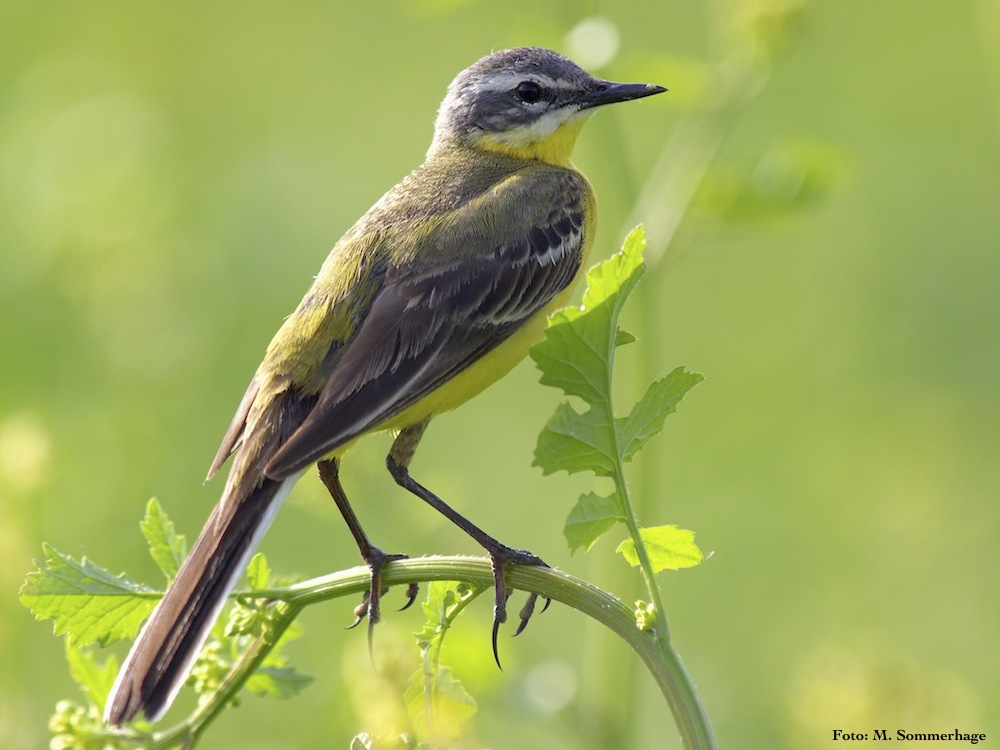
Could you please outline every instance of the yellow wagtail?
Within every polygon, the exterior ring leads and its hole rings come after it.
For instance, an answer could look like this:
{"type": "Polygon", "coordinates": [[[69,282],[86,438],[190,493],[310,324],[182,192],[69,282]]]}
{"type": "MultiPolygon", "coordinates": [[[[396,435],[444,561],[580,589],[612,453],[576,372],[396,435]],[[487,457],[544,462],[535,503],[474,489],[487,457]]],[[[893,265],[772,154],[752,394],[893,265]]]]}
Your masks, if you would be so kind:
{"type": "Polygon", "coordinates": [[[372,431],[399,430],[385,463],[396,482],[440,511],[482,545],[492,558],[495,579],[494,652],[498,625],[506,619],[505,566],[512,564],[545,565],[535,555],[503,545],[453,510],[409,475],[408,465],[431,417],[461,404],[510,371],[541,336],[549,314],[566,303],[595,235],[596,201],[588,181],[571,164],[571,152],[580,129],[595,107],[664,92],[658,85],[613,83],[595,78],[563,56],[541,48],[526,47],[492,53],[459,74],[450,85],[436,121],[433,141],[424,163],[383,196],[336,244],[303,300],[275,335],[239,406],[209,472],[210,479],[232,454],[233,461],[223,494],[168,591],[142,629],[118,675],[105,709],[105,720],[117,726],[141,712],[154,722],[172,703],[231,590],[293,483],[314,463],[347,522],[373,577],[362,611],[377,622],[381,569],[393,558],[368,542],[337,478],[341,455],[355,440],[372,431]]]}

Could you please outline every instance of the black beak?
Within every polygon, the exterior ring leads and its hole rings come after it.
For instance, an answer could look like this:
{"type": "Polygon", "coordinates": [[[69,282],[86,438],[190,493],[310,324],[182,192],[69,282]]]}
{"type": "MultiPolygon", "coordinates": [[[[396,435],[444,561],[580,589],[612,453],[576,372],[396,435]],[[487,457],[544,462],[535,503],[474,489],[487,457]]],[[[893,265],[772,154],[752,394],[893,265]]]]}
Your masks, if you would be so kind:
{"type": "Polygon", "coordinates": [[[580,97],[579,102],[582,110],[607,104],[637,99],[665,92],[666,88],[653,84],[631,83],[617,83],[608,81],[598,80],[596,86],[589,92],[580,97]]]}

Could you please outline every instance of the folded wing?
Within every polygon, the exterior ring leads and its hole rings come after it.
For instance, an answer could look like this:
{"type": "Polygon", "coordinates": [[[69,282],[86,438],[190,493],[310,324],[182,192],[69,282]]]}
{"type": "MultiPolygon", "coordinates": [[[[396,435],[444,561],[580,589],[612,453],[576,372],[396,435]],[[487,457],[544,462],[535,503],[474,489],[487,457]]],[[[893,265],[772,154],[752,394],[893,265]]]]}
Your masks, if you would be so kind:
{"type": "MultiPolygon", "coordinates": [[[[499,345],[569,285],[580,268],[584,238],[584,190],[563,190],[558,201],[540,201],[551,210],[516,227],[517,216],[504,217],[496,196],[489,197],[501,210],[491,217],[493,226],[482,224],[483,207],[474,207],[468,214],[477,217],[477,225],[463,225],[461,211],[425,238],[424,243],[456,243],[462,247],[434,247],[432,256],[449,260],[424,267],[408,262],[409,272],[390,271],[357,332],[340,354],[312,411],[269,461],[265,473],[274,480],[288,476],[412,406],[499,345]]],[[[523,212],[523,195],[509,202],[523,212]]]]}

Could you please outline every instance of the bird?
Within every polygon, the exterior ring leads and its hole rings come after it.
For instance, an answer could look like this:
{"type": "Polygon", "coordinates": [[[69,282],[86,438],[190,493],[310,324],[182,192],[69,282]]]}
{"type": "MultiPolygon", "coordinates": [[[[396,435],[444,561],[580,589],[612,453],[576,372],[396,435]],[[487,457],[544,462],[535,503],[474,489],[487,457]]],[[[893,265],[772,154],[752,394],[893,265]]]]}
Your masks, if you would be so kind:
{"type": "Polygon", "coordinates": [[[542,337],[549,314],[566,304],[584,267],[596,230],[596,198],[588,180],[572,165],[571,154],[581,128],[597,107],[663,93],[661,85],[602,81],[557,52],[539,47],[520,47],[492,52],[458,74],[450,84],[435,121],[433,138],[424,162],[380,198],[336,243],[302,300],[271,340],[210,466],[207,482],[232,458],[223,493],[182,566],[139,633],[121,667],[105,706],[104,721],[117,727],[142,713],[150,723],[160,719],[175,699],[241,573],[294,483],[313,465],[338,506],[371,572],[371,585],[359,610],[371,625],[380,620],[381,570],[404,555],[385,553],[368,540],[339,480],[344,451],[366,434],[385,431],[397,433],[385,463],[395,482],[433,507],[479,542],[491,559],[494,578],[494,655],[497,629],[506,619],[505,569],[511,565],[545,565],[539,556],[499,543],[410,476],[409,464],[431,418],[460,405],[509,372],[542,337]]]}

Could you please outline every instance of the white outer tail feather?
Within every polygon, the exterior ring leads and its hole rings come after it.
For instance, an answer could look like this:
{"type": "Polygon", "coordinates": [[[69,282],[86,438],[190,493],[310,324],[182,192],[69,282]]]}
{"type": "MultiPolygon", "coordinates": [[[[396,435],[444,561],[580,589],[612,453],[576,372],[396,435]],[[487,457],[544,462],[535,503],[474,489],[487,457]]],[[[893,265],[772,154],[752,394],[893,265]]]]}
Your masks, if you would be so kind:
{"type": "MultiPolygon", "coordinates": [[[[166,712],[172,704],[196,661],[212,628],[240,577],[244,572],[263,536],[270,526],[291,489],[301,476],[303,470],[288,477],[282,481],[260,523],[254,532],[249,546],[225,584],[225,595],[219,597],[217,602],[213,604],[210,617],[206,619],[198,636],[197,646],[191,650],[184,663],[182,670],[177,676],[161,709],[154,714],[145,716],[150,723],[158,721],[166,712]]],[[[110,709],[121,687],[122,680],[130,671],[129,667],[136,657],[146,628],[152,620],[156,610],[154,609],[139,632],[109,694],[103,717],[106,723],[110,723],[110,709]]]]}

